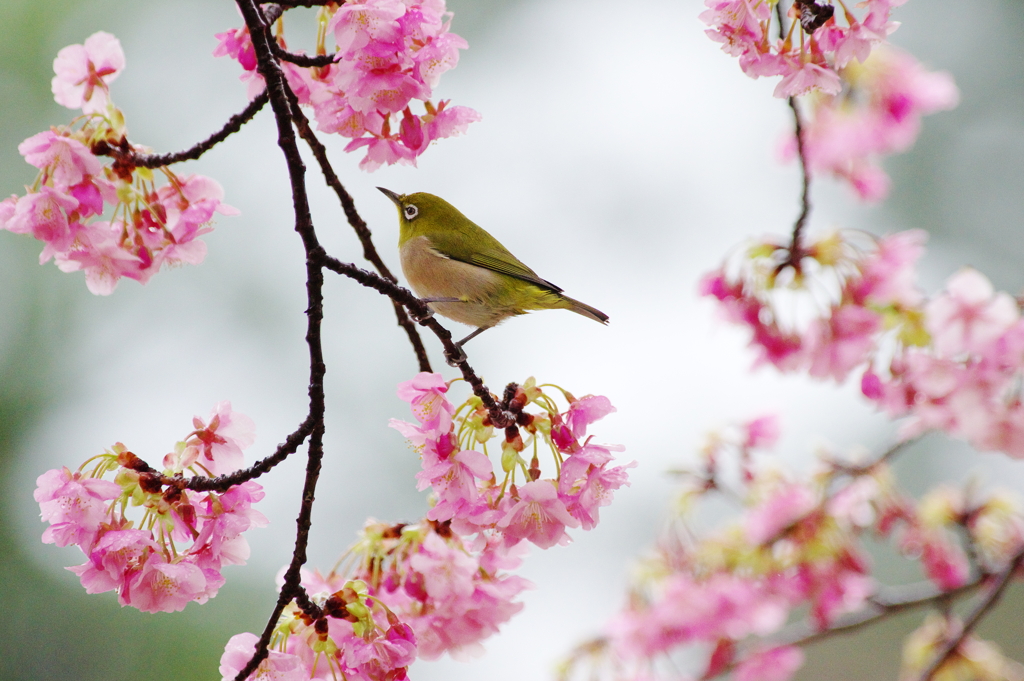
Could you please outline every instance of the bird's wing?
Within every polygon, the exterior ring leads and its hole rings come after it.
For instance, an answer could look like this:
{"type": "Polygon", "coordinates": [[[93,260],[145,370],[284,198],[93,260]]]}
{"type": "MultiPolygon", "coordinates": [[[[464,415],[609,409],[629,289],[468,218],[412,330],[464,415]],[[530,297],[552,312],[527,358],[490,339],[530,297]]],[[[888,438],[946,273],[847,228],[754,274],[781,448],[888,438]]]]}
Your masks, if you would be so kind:
{"type": "Polygon", "coordinates": [[[457,231],[446,231],[430,236],[434,247],[445,256],[532,283],[538,286],[558,293],[564,290],[556,285],[539,277],[535,272],[520,261],[487,232],[474,225],[479,232],[474,232],[470,240],[469,235],[462,234],[457,231]]]}
{"type": "Polygon", "coordinates": [[[557,293],[562,291],[561,288],[548,281],[541,278],[507,251],[501,252],[487,252],[472,254],[469,263],[529,282],[557,293]]]}

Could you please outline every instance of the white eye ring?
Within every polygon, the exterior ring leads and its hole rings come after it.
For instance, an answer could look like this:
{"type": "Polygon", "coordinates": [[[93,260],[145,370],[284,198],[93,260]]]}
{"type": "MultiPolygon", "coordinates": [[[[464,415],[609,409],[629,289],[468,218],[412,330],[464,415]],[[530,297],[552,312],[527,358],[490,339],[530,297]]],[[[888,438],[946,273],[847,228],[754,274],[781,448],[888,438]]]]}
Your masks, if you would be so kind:
{"type": "Polygon", "coordinates": [[[404,207],[404,214],[407,219],[411,220],[417,217],[418,213],[418,209],[415,205],[409,204],[404,207]]]}

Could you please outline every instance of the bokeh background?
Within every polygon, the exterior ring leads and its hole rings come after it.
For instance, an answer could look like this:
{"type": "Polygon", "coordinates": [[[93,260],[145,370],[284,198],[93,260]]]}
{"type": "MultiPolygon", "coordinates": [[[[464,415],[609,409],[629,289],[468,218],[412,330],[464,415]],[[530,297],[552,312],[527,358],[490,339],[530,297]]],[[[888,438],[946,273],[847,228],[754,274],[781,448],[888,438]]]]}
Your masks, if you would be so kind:
{"type": "MultiPolygon", "coordinates": [[[[531,554],[522,572],[537,585],[525,598],[526,607],[476,660],[416,663],[414,679],[550,679],[554,665],[575,643],[596,632],[621,603],[632,560],[655,540],[674,489],[666,470],[692,462],[703,431],[768,412],[780,414],[786,432],[777,453],[782,466],[805,468],[816,448],[880,450],[892,437],[892,428],[854,390],[751,369],[742,333],[716,320],[712,304],[696,297],[697,279],[746,235],[787,231],[797,212],[798,176],[794,166],[778,164],[776,150],[789,121],[785,103],[770,96],[774,83],[750,80],[703,33],[699,0],[449,0],[455,30],[471,43],[457,69],[445,75],[437,94],[483,113],[466,136],[440,142],[422,157],[418,169],[396,167],[363,174],[338,138],[327,141],[336,168],[374,232],[384,259],[397,271],[395,209],[373,187],[439,193],[488,229],[543,276],[612,316],[607,329],[575,315],[547,312],[517,319],[472,341],[470,360],[493,387],[532,375],[575,392],[607,394],[620,410],[594,428],[600,441],[626,444],[626,457],[640,463],[595,532],[575,535],[574,545],[531,554]]],[[[305,415],[304,276],[300,244],[293,231],[285,171],[268,110],[205,158],[181,169],[218,178],[241,217],[219,219],[204,265],[163,272],[144,287],[127,280],[108,298],[88,294],[82,276],[36,265],[40,245],[23,235],[0,234],[0,679],[214,679],[224,642],[236,632],[261,630],[275,598],[273,578],[289,556],[304,461],[297,455],[263,480],[270,527],[248,533],[254,554],[248,565],[226,569],[227,584],[210,604],[153,616],[118,607],[114,594],[87,596],[66,566],[82,562],[77,549],[44,546],[33,493],[35,477],[49,468],[77,464],[119,440],[154,463],[219,400],[228,399],[258,424],[252,459],[270,452],[305,415]]],[[[963,94],[959,108],[929,117],[914,149],[886,163],[894,181],[892,197],[881,206],[857,206],[846,189],[824,180],[813,185],[813,229],[846,226],[880,233],[918,227],[932,233],[921,281],[931,290],[964,263],[979,267],[1000,287],[1017,293],[1024,284],[1024,190],[1024,18],[1017,0],[915,0],[897,10],[903,25],[892,38],[932,68],[952,71],[963,94]]],[[[50,95],[51,63],[58,50],[103,29],[120,37],[129,63],[111,93],[126,115],[131,139],[160,151],[180,150],[215,130],[247,102],[235,63],[211,57],[215,33],[241,24],[233,5],[226,1],[5,0],[0,45],[0,193],[20,193],[35,173],[15,151],[20,140],[70,117],[50,95]]],[[[333,277],[326,284],[327,450],[314,518],[309,565],[329,569],[367,517],[398,521],[422,516],[426,503],[412,481],[419,464],[386,420],[408,416],[393,387],[416,372],[414,358],[385,298],[333,277]]],[[[901,637],[921,620],[911,613],[875,629],[812,647],[799,679],[895,679],[901,637]]],[[[999,455],[976,455],[960,443],[930,437],[898,464],[910,488],[918,494],[940,480],[980,479],[1021,488],[1021,466],[999,455]]],[[[332,255],[358,262],[359,245],[313,166],[308,174],[318,232],[332,255]]],[[[1021,589],[1015,589],[980,630],[1022,659],[1021,589]]],[[[294,45],[310,44],[300,11],[290,14],[288,36],[294,45]]],[[[917,575],[878,557],[895,583],[917,575]]],[[[437,368],[451,378],[432,338],[425,338],[437,368]]]]}

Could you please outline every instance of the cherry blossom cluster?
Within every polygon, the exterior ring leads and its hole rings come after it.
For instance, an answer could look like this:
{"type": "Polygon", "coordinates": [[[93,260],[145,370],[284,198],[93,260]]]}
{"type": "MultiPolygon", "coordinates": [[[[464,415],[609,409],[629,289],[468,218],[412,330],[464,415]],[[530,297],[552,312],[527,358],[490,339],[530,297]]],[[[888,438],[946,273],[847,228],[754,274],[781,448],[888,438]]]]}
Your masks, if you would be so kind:
{"type": "MultiPolygon", "coordinates": [[[[353,681],[401,681],[407,678],[407,667],[416,659],[416,637],[411,628],[378,599],[369,594],[367,584],[358,580],[341,580],[304,572],[302,582],[317,603],[318,616],[310,616],[293,602],[285,608],[274,630],[268,655],[248,678],[282,681],[307,681],[311,679],[349,679],[353,681]]],[[[242,633],[230,638],[221,659],[220,670],[224,681],[233,681],[253,656],[259,637],[251,633],[242,633]]]]}
{"type": "MultiPolygon", "coordinates": [[[[1003,568],[1024,545],[1024,510],[1016,499],[1003,491],[986,494],[940,487],[917,502],[899,489],[884,459],[857,467],[823,457],[817,471],[806,480],[796,480],[765,463],[760,449],[771,445],[779,429],[771,418],[763,418],[712,435],[702,450],[703,468],[685,474],[673,529],[659,544],[656,554],[644,563],[624,609],[610,622],[601,652],[614,658],[619,678],[654,678],[668,657],[690,649],[702,657],[694,678],[711,678],[730,670],[744,681],[785,681],[802,665],[803,652],[795,646],[766,644],[796,614],[806,612],[812,630],[827,631],[841,615],[866,608],[879,589],[863,541],[868,536],[889,538],[901,556],[921,563],[924,573],[940,591],[949,592],[965,584],[977,574],[1003,568]],[[708,532],[695,527],[699,502],[713,495],[742,503],[740,518],[708,532]],[[730,475],[732,459],[739,461],[742,476],[730,475]],[[959,537],[964,535],[974,566],[959,537]]],[[[580,655],[599,652],[590,648],[580,655]]]]}
{"type": "Polygon", "coordinates": [[[578,399],[555,385],[550,388],[561,393],[570,406],[561,412],[554,398],[531,378],[516,388],[507,404],[517,415],[517,425],[496,431],[479,397],[473,396],[456,409],[446,396],[449,386],[439,374],[422,373],[399,387],[399,397],[410,403],[418,424],[392,420],[391,425],[402,433],[421,457],[422,469],[417,475],[420,489],[431,488],[434,504],[427,516],[430,521],[448,522],[457,534],[495,533],[507,548],[526,540],[544,549],[569,542],[567,528],[591,529],[598,524],[600,507],[610,504],[614,490],[628,483],[627,469],[637,465],[612,466],[613,453],[622,447],[595,444],[587,434],[587,427],[615,410],[606,397],[590,395],[578,399]],[[500,473],[496,473],[488,453],[488,443],[497,436],[500,440],[500,473]],[[553,459],[554,477],[542,478],[540,458],[542,450],[553,459]],[[535,414],[522,411],[531,404],[540,409],[535,414]]]}
{"type": "Polygon", "coordinates": [[[783,26],[784,37],[773,37],[773,32],[778,33],[778,6],[781,0],[704,0],[708,9],[699,16],[710,28],[706,32],[711,39],[721,43],[725,52],[738,58],[742,71],[752,78],[782,76],[774,92],[775,97],[784,98],[802,95],[814,90],[833,95],[842,91],[841,71],[854,61],[865,62],[874,47],[883,42],[899,24],[890,20],[891,8],[904,4],[905,0],[864,0],[856,5],[859,15],[841,0],[793,0],[785,13],[789,18],[788,27],[783,26]]]}
{"type": "Polygon", "coordinates": [[[109,85],[122,71],[125,61],[118,39],[100,31],[81,44],[62,48],[55,61],[52,88],[57,102],[83,113],[69,125],[56,127],[28,138],[18,148],[28,163],[39,169],[39,175],[23,197],[12,196],[0,203],[0,229],[32,235],[46,244],[40,256],[41,265],[52,258],[63,272],[83,270],[89,291],[101,295],[111,294],[123,276],[145,284],[163,266],[201,263],[207,247],[198,237],[210,231],[213,214],[235,215],[239,211],[222,203],[223,190],[215,180],[199,175],[178,176],[167,168],[136,168],[129,159],[145,150],[128,142],[123,116],[110,100],[109,85]],[[99,159],[102,154],[118,158],[109,167],[99,159]],[[158,174],[167,182],[157,187],[158,174]]]}
{"type": "Polygon", "coordinates": [[[927,299],[915,284],[914,264],[923,252],[924,232],[907,231],[875,239],[865,235],[837,232],[820,237],[802,249],[795,267],[787,246],[766,238],[702,280],[701,291],[719,300],[728,319],[748,327],[760,362],[769,362],[784,371],[807,371],[811,376],[842,381],[854,370],[861,370],[861,391],[893,417],[907,417],[899,432],[904,439],[930,430],[940,430],[967,441],[981,450],[1003,452],[1015,458],[1024,457],[1024,412],[1018,390],[1024,375],[1024,326],[1018,301],[1005,292],[996,292],[983,274],[966,267],[950,277],[945,290],[927,299]]]}
{"type": "MultiPolygon", "coordinates": [[[[929,72],[910,55],[886,44],[876,48],[862,64],[856,61],[850,62],[841,72],[843,91],[835,95],[816,91],[801,98],[803,118],[802,132],[804,160],[811,175],[829,174],[849,183],[862,200],[875,201],[885,198],[889,188],[889,179],[878,163],[879,157],[905,151],[910,148],[919,134],[922,116],[955,107],[958,102],[958,92],[951,76],[945,72],[929,72]]],[[[784,155],[791,158],[797,154],[796,137],[791,137],[783,151],[784,155]]]]}
{"type": "Polygon", "coordinates": [[[264,497],[262,486],[250,480],[222,492],[195,492],[184,487],[184,471],[207,476],[226,474],[242,466],[243,450],[254,441],[254,428],[250,419],[232,410],[230,402],[221,402],[214,408],[207,422],[195,417],[192,432],[163,458],[163,476],[173,476],[176,484],[168,484],[160,475],[121,443],[84,463],[76,472],[65,468],[50,470],[38,477],[34,496],[48,525],[42,541],[60,546],[77,545],[89,559],[83,565],[67,568],[79,576],[88,594],[116,590],[121,604],[147,612],[180,611],[191,601],[202,603],[215,595],[224,581],[220,571],[224,565],[244,564],[250,554],[244,531],[266,525],[268,520],[251,506],[264,497]]]}
{"type": "Polygon", "coordinates": [[[400,616],[415,631],[419,658],[435,659],[445,653],[460,657],[482,653],[480,641],[496,633],[501,625],[522,609],[523,604],[513,600],[531,583],[507,572],[519,567],[525,547],[508,548],[496,537],[482,537],[473,542],[452,532],[449,524],[425,520],[416,524],[389,525],[377,522],[368,523],[355,546],[350,550],[347,571],[370,585],[370,592],[400,616]]]}
{"type": "MultiPolygon", "coordinates": [[[[482,651],[481,641],[498,631],[499,626],[521,610],[524,605],[513,600],[530,584],[524,579],[504,572],[519,567],[522,548],[507,550],[497,538],[472,542],[453,533],[448,524],[425,521],[420,523],[391,525],[374,521],[368,522],[356,544],[351,547],[337,567],[326,575],[303,570],[301,584],[316,602],[321,602],[353,583],[359,583],[364,602],[372,603],[382,625],[384,613],[392,624],[397,618],[409,632],[401,634],[403,642],[401,664],[392,664],[391,668],[407,665],[414,658],[434,659],[445,653],[460,657],[482,651]]],[[[343,637],[351,637],[352,633],[343,622],[335,624],[330,633],[338,649],[334,664],[341,668],[347,666],[346,675],[351,678],[354,657],[348,645],[334,635],[339,628],[343,637]]],[[[298,612],[294,608],[283,615],[279,629],[296,633],[298,612]]],[[[293,648],[279,647],[279,653],[300,654],[293,648]]],[[[230,655],[233,646],[229,641],[224,660],[230,655]]],[[[375,679],[380,677],[362,670],[355,670],[375,679]]],[[[301,636],[295,646],[307,645],[301,636]]]]}
{"type": "MultiPolygon", "coordinates": [[[[332,3],[319,10],[316,55],[327,55],[327,34],[334,36],[333,63],[322,67],[301,67],[285,60],[280,62],[288,84],[300,104],[311,107],[320,130],[352,139],[345,151],[367,150],[359,167],[371,172],[384,164],[414,164],[432,141],[464,133],[470,123],[480,120],[480,114],[464,106],[448,106],[448,100],[432,101],[433,92],[442,74],[458,65],[459,50],[467,47],[466,41],[449,31],[450,13],[446,12],[444,0],[355,0],[336,5],[332,3]],[[423,102],[423,113],[414,113],[412,106],[414,99],[423,102]]],[[[257,71],[256,57],[248,31],[244,28],[217,34],[219,43],[213,54],[235,58],[245,70],[242,79],[249,84],[250,99],[264,90],[263,78],[257,71]]],[[[287,48],[279,21],[275,38],[280,48],[287,48]]]]}

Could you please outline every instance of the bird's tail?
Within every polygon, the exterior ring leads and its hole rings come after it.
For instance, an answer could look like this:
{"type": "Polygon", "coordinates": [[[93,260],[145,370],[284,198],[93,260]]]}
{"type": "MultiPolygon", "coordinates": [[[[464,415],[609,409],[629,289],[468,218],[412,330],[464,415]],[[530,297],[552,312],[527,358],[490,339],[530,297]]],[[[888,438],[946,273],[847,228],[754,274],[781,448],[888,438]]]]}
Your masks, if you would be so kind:
{"type": "Polygon", "coordinates": [[[561,295],[561,299],[566,303],[565,308],[570,310],[576,313],[592,319],[606,325],[610,317],[599,310],[567,296],[561,295]]]}

